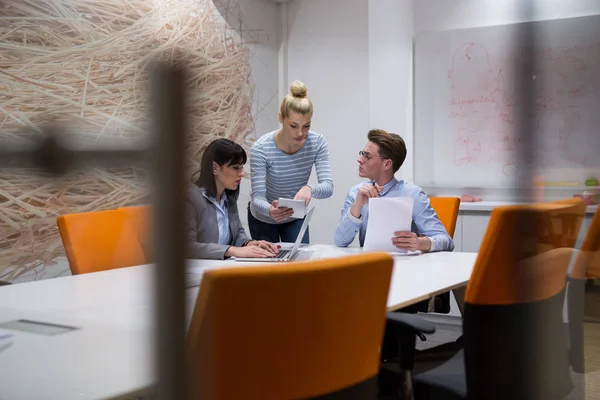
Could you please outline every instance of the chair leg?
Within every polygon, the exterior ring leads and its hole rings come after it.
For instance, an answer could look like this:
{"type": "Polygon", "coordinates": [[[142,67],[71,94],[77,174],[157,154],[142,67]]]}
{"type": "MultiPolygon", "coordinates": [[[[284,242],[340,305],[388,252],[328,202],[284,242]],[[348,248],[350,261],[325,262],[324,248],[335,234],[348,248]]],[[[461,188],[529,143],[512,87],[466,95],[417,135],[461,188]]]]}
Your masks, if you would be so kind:
{"type": "Polygon", "coordinates": [[[410,370],[405,370],[403,376],[403,380],[401,398],[405,400],[412,400],[414,399],[414,395],[412,379],[412,371],[410,370]]]}
{"type": "MultiPolygon", "coordinates": [[[[462,318],[463,316],[464,318],[464,302],[465,304],[464,298],[466,290],[466,287],[467,286],[455,289],[452,291],[459,309],[462,318]]],[[[462,335],[460,335],[456,340],[456,342],[462,342],[462,335]]]]}
{"type": "Polygon", "coordinates": [[[403,381],[401,387],[401,391],[400,395],[403,400],[413,400],[414,396],[413,390],[412,373],[414,366],[415,356],[416,336],[414,332],[407,330],[402,330],[399,335],[399,366],[402,376],[403,381]]]}
{"type": "Polygon", "coordinates": [[[462,288],[453,289],[453,294],[461,315],[462,316],[464,316],[464,302],[465,304],[464,298],[466,290],[466,287],[460,287],[462,288]]]}
{"type": "Polygon", "coordinates": [[[569,353],[570,360],[573,370],[578,373],[585,373],[584,343],[584,333],[583,329],[585,310],[585,280],[573,280],[568,281],[567,300],[567,306],[569,318],[568,329],[569,353]]]}

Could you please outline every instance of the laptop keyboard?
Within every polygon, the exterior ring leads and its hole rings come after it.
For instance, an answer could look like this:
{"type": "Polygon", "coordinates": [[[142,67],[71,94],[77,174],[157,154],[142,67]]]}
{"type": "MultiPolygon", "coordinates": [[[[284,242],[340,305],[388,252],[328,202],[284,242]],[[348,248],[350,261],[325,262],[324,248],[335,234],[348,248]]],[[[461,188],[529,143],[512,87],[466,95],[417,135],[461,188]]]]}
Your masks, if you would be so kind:
{"type": "Polygon", "coordinates": [[[291,251],[289,250],[279,250],[277,255],[274,257],[277,259],[282,259],[286,257],[291,251]]]}

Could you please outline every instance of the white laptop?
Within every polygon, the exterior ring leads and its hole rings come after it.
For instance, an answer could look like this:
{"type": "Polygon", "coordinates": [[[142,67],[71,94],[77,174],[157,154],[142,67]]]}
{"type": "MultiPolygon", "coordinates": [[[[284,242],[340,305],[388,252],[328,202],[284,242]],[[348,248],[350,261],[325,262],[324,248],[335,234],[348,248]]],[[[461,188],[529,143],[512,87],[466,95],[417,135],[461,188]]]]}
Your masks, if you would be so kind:
{"type": "Polygon", "coordinates": [[[303,237],[308,226],[314,210],[314,207],[311,207],[307,213],[304,220],[295,242],[291,249],[280,249],[277,255],[273,257],[263,258],[235,258],[235,261],[252,262],[284,262],[292,260],[296,255],[298,251],[303,237]]]}

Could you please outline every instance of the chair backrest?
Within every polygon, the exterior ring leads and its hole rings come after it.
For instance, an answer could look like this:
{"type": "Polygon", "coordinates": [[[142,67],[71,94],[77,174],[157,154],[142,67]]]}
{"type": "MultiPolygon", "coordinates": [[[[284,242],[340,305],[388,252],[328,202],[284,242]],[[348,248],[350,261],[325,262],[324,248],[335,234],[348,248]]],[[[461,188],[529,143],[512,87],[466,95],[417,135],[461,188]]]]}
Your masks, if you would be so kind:
{"type": "Polygon", "coordinates": [[[118,210],[107,210],[92,212],[68,214],[56,218],[59,231],[71,269],[73,275],[106,270],[144,264],[148,263],[137,238],[137,234],[126,213],[118,210]]]}
{"type": "Polygon", "coordinates": [[[598,208],[593,217],[583,242],[576,258],[571,274],[571,278],[576,279],[596,279],[600,278],[600,208],[598,208]]]}
{"type": "Polygon", "coordinates": [[[460,202],[460,198],[456,197],[430,197],[429,199],[432,207],[448,233],[450,237],[454,237],[457,219],[459,211],[460,202]]]}
{"type": "Polygon", "coordinates": [[[574,371],[580,373],[584,373],[585,369],[584,322],[586,314],[586,296],[585,292],[587,279],[600,278],[600,211],[596,210],[580,249],[576,253],[575,259],[567,281],[566,302],[566,308],[568,317],[569,339],[569,350],[571,363],[574,371]]]}
{"type": "MultiPolygon", "coordinates": [[[[580,198],[567,201],[500,207],[494,209],[480,248],[474,270],[465,294],[465,300],[477,304],[506,304],[536,301],[536,293],[529,290],[540,283],[536,276],[525,275],[521,265],[522,261],[547,251],[563,247],[572,250],[575,244],[577,233],[582,222],[586,206],[580,198]],[[528,290],[522,290],[521,284],[527,284],[528,290]],[[525,282],[526,277],[534,280],[525,282]]],[[[560,281],[564,284],[565,271],[560,281]]]]}
{"type": "Polygon", "coordinates": [[[586,206],[580,199],[566,201],[494,208],[465,295],[465,309],[463,326],[465,349],[465,363],[469,398],[504,399],[540,399],[568,393],[572,388],[562,316],[566,275],[576,238],[573,230],[578,231],[586,206]]]}
{"type": "Polygon", "coordinates": [[[154,254],[154,239],[152,207],[148,205],[143,205],[139,206],[124,207],[117,209],[120,211],[125,213],[129,221],[133,226],[139,243],[142,248],[148,263],[153,263],[155,259],[154,254]]]}
{"type": "Polygon", "coordinates": [[[219,399],[287,399],[308,398],[341,391],[347,396],[339,398],[373,398],[379,363],[379,349],[382,341],[386,315],[386,305],[394,259],[388,254],[372,253],[340,258],[266,266],[227,268],[206,271],[203,277],[191,324],[187,335],[186,354],[190,398],[206,400],[219,399]]]}

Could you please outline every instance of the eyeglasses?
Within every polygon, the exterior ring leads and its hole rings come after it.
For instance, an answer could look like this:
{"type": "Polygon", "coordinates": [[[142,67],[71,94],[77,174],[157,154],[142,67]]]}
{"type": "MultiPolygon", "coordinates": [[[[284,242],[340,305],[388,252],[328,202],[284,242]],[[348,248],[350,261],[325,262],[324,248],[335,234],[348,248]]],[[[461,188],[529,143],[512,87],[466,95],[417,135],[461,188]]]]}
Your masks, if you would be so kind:
{"type": "Polygon", "coordinates": [[[390,159],[386,157],[377,156],[369,155],[371,154],[362,150],[358,152],[359,156],[363,157],[367,160],[369,160],[373,158],[390,159]]]}

